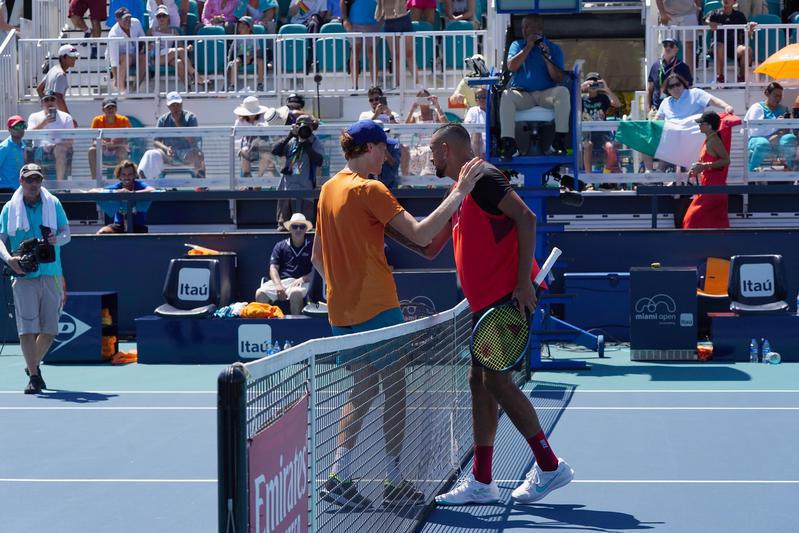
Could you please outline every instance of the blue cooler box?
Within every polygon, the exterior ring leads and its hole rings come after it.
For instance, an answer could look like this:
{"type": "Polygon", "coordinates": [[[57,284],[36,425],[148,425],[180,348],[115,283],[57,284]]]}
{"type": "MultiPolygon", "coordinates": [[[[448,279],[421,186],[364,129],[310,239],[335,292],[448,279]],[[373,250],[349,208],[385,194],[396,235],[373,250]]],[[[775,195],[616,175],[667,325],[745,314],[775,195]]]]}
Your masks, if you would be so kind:
{"type": "Polygon", "coordinates": [[[586,330],[597,329],[603,330],[607,341],[629,341],[630,337],[629,305],[630,299],[629,272],[586,272],[584,273],[564,273],[564,293],[574,297],[564,308],[565,320],[574,325],[586,330]]]}

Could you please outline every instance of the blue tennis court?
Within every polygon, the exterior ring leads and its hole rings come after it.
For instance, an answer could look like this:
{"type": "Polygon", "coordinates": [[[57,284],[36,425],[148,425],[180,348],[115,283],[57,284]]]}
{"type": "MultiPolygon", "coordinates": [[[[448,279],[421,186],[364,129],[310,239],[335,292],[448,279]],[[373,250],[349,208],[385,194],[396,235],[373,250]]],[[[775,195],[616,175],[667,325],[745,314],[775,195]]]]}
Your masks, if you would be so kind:
{"type": "MultiPolygon", "coordinates": [[[[618,350],[601,360],[588,356],[594,370],[580,373],[540,373],[526,386],[557,454],[567,459],[575,470],[575,481],[534,505],[514,505],[508,497],[532,463],[530,450],[506,418],[502,418],[496,446],[494,474],[505,500],[503,504],[475,507],[432,509],[421,531],[505,531],[537,529],[572,531],[743,531],[796,532],[799,471],[794,434],[799,425],[799,371],[795,365],[711,364],[658,364],[630,362],[627,350],[618,350]]],[[[23,396],[23,362],[19,355],[0,356],[0,409],[4,437],[0,441],[0,531],[11,532],[57,530],[62,532],[217,531],[216,379],[220,366],[44,366],[44,378],[55,390],[38,397],[23,396]]],[[[576,354],[553,349],[554,357],[576,354]]]]}

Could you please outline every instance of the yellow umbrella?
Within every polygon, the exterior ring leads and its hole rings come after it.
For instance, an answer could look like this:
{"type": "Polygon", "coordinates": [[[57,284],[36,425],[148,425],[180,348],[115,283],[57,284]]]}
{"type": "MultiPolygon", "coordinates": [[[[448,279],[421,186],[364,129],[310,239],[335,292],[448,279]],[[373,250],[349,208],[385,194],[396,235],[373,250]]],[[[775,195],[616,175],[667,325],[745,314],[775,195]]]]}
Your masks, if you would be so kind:
{"type": "Polygon", "coordinates": [[[799,78],[799,44],[791,44],[781,49],[773,54],[757,67],[754,72],[768,75],[776,79],[792,79],[799,78]]]}

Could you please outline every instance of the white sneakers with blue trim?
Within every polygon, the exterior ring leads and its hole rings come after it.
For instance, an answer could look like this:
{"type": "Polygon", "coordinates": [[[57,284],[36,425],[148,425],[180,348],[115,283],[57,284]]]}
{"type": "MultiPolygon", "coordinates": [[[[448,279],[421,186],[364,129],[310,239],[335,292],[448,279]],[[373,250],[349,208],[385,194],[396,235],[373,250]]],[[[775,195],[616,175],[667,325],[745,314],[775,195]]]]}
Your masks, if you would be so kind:
{"type": "Polygon", "coordinates": [[[533,465],[533,468],[529,471],[521,485],[512,491],[512,496],[518,503],[532,503],[540,500],[553,491],[566,485],[574,478],[574,470],[563,460],[559,458],[557,469],[549,472],[541,470],[537,463],[533,465]]]}

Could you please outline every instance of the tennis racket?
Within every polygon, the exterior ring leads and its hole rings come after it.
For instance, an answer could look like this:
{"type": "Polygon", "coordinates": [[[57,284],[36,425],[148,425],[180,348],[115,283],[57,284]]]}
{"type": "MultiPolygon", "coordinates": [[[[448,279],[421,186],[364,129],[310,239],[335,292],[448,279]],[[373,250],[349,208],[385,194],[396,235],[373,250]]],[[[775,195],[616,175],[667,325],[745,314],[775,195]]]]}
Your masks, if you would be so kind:
{"type": "MultiPolygon", "coordinates": [[[[473,357],[485,368],[496,371],[510,371],[524,356],[529,347],[530,315],[522,314],[513,301],[489,309],[478,321],[473,330],[470,349],[473,357]]],[[[541,283],[545,280],[557,259],[562,254],[561,250],[555,247],[540,269],[534,280],[535,291],[538,295],[541,283]]]]}

